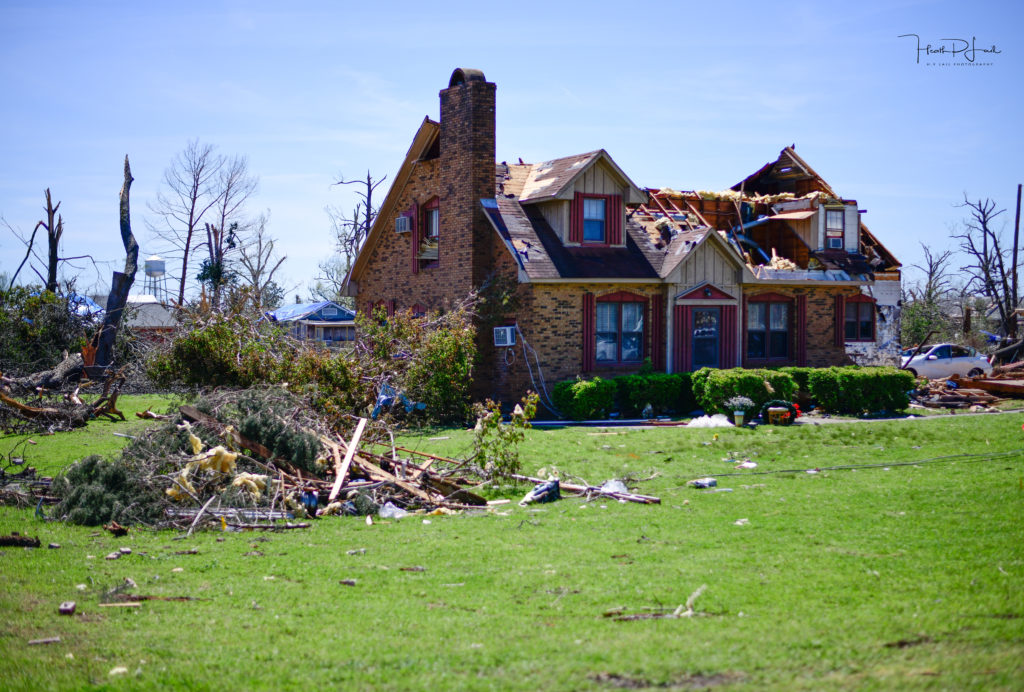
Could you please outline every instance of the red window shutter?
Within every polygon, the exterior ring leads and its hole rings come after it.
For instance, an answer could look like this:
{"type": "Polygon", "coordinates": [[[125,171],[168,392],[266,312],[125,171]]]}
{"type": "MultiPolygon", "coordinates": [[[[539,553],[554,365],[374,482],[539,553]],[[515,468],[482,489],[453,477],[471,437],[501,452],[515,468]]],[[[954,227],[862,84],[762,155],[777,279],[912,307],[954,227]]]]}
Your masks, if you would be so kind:
{"type": "Polygon", "coordinates": [[[841,295],[835,296],[834,335],[834,346],[843,348],[845,340],[845,298],[841,295]]]}
{"type": "Polygon", "coordinates": [[[737,310],[736,306],[724,306],[722,309],[722,323],[719,334],[720,344],[720,362],[723,369],[733,368],[737,366],[736,351],[736,316],[737,310]]]}
{"type": "Polygon", "coordinates": [[[684,362],[684,342],[687,337],[687,328],[684,321],[684,306],[676,305],[673,310],[673,316],[674,332],[675,336],[673,354],[673,372],[685,372],[688,366],[684,362]]]}
{"type": "Polygon", "coordinates": [[[807,302],[806,295],[798,295],[796,299],[797,321],[796,332],[796,362],[798,366],[806,366],[807,340],[807,302]]]}
{"type": "Polygon", "coordinates": [[[740,367],[746,367],[747,355],[748,351],[747,340],[748,335],[747,332],[749,297],[742,297],[742,312],[739,316],[741,320],[740,337],[739,349],[740,347],[740,367]]]}
{"type": "Polygon", "coordinates": [[[411,222],[410,241],[411,245],[410,252],[411,263],[410,267],[412,274],[417,274],[419,270],[419,262],[418,257],[420,241],[419,205],[414,202],[411,211],[411,222]]]}
{"type": "Polygon", "coordinates": [[[583,233],[583,210],[582,195],[576,192],[574,198],[571,203],[570,214],[569,242],[578,243],[582,243],[583,233]]]}
{"type": "Polygon", "coordinates": [[[582,372],[589,372],[594,369],[596,357],[596,320],[595,296],[591,293],[585,293],[583,297],[582,334],[583,353],[582,358],[582,372]]]}
{"type": "Polygon", "coordinates": [[[682,344],[681,365],[683,371],[692,371],[693,361],[692,355],[693,341],[693,307],[688,305],[683,307],[681,312],[683,329],[681,342],[682,344]]]}
{"type": "Polygon", "coordinates": [[[387,301],[386,308],[388,317],[394,317],[396,310],[396,301],[393,299],[387,301]]]}
{"type": "Polygon", "coordinates": [[[608,245],[617,245],[622,243],[621,197],[617,195],[613,195],[606,198],[606,211],[607,217],[606,221],[607,241],[608,245]]]}
{"type": "Polygon", "coordinates": [[[651,298],[650,323],[651,347],[650,351],[652,364],[655,369],[662,372],[665,368],[664,295],[656,294],[651,298]]]}

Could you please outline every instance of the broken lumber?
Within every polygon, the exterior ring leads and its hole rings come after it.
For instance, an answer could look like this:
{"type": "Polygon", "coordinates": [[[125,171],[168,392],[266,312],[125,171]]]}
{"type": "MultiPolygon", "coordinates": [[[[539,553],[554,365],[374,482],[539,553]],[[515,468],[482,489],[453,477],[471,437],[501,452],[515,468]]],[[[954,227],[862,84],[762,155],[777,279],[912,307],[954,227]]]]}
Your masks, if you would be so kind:
{"type": "Polygon", "coordinates": [[[418,487],[400,479],[369,461],[359,456],[355,456],[354,460],[363,471],[372,479],[386,481],[391,483],[422,500],[432,504],[436,504],[430,495],[418,487]]]}
{"type": "Polygon", "coordinates": [[[355,454],[361,437],[367,423],[367,418],[360,418],[350,443],[347,445],[346,454],[343,461],[336,468],[336,477],[327,502],[334,502],[337,498],[355,454]]]}
{"type": "Polygon", "coordinates": [[[58,636],[54,637],[51,637],[39,639],[31,640],[26,643],[31,646],[36,645],[41,645],[52,644],[61,642],[61,638],[58,636]]]}

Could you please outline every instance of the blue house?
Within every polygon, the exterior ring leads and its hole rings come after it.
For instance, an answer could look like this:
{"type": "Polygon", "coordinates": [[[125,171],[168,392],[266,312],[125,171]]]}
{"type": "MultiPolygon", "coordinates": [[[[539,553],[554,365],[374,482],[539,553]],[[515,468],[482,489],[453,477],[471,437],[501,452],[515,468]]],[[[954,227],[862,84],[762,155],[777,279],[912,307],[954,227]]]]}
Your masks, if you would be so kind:
{"type": "Polygon", "coordinates": [[[284,306],[265,313],[266,319],[288,325],[289,334],[298,339],[319,341],[327,345],[332,345],[355,341],[355,312],[330,301],[322,301],[314,303],[298,303],[284,306]]]}

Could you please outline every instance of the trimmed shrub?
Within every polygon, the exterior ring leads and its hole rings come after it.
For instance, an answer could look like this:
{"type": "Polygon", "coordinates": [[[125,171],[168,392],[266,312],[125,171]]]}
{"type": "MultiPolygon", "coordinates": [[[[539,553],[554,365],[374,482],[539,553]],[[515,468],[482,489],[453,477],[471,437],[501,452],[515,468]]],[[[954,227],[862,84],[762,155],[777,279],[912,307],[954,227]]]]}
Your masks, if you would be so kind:
{"type": "Polygon", "coordinates": [[[908,393],[914,386],[914,378],[909,372],[892,367],[863,368],[855,367],[833,367],[812,370],[808,378],[809,393],[818,407],[830,413],[859,414],[873,412],[896,412],[905,410],[909,403],[908,393]]]}
{"type": "Polygon", "coordinates": [[[596,377],[591,380],[584,380],[580,378],[557,383],[552,392],[552,401],[565,417],[577,420],[582,420],[606,418],[613,409],[617,387],[614,381],[596,377]]]}
{"type": "Polygon", "coordinates": [[[796,387],[793,377],[784,372],[764,369],[748,369],[737,368],[726,370],[703,369],[694,374],[694,397],[707,414],[720,413],[731,415],[732,411],[726,410],[725,401],[736,396],[746,396],[759,408],[772,399],[792,400],[796,387]]]}
{"type": "Polygon", "coordinates": [[[797,387],[797,391],[809,392],[809,380],[810,374],[820,369],[817,368],[807,367],[798,367],[792,366],[778,368],[778,371],[789,374],[793,379],[797,387]]]}
{"type": "Polygon", "coordinates": [[[674,413],[687,413],[695,407],[689,373],[652,373],[621,376],[613,379],[616,386],[616,406],[624,417],[638,417],[649,403],[655,415],[674,413]]]}
{"type": "Polygon", "coordinates": [[[794,395],[794,400],[800,403],[801,406],[807,407],[813,404],[813,399],[810,393],[809,380],[810,375],[817,368],[805,367],[788,366],[779,368],[778,371],[786,373],[793,377],[796,384],[797,389],[794,395]]]}

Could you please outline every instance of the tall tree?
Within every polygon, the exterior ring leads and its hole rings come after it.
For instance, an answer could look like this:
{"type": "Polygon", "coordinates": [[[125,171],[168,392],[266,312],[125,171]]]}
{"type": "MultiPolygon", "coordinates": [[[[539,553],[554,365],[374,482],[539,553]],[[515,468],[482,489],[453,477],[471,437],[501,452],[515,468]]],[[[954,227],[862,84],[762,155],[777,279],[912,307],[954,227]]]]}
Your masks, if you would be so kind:
{"type": "Polygon", "coordinates": [[[278,307],[283,297],[283,292],[275,281],[274,276],[285,260],[287,256],[277,257],[274,249],[276,240],[266,230],[267,222],[267,215],[261,215],[254,224],[254,232],[248,242],[240,246],[239,251],[240,281],[252,289],[257,310],[272,309],[278,307]]]}
{"type": "Polygon", "coordinates": [[[965,195],[964,202],[960,207],[968,210],[968,217],[964,220],[962,232],[952,234],[960,243],[960,248],[968,258],[968,263],[961,268],[968,280],[967,288],[981,294],[988,300],[997,313],[1001,331],[1012,339],[1017,336],[1017,321],[1015,311],[1020,301],[1014,290],[1012,259],[999,231],[994,227],[994,221],[1006,209],[998,209],[995,201],[988,198],[971,201],[965,195]]]}
{"type": "Polygon", "coordinates": [[[205,223],[206,237],[205,247],[207,252],[200,274],[201,281],[210,287],[212,306],[219,307],[224,288],[231,284],[237,275],[230,265],[239,248],[248,241],[252,224],[244,218],[244,205],[257,189],[258,179],[248,173],[248,163],[246,157],[236,156],[230,159],[224,159],[217,176],[216,189],[218,195],[213,209],[214,217],[213,223],[205,223]]]}
{"type": "Polygon", "coordinates": [[[925,258],[923,263],[910,265],[924,274],[920,280],[905,283],[901,321],[901,338],[903,343],[907,345],[922,343],[933,332],[939,332],[942,338],[951,338],[951,321],[948,313],[952,297],[957,293],[954,289],[949,271],[949,264],[953,254],[951,250],[933,253],[931,249],[922,243],[921,247],[925,258]]]}
{"type": "Polygon", "coordinates": [[[327,297],[331,293],[335,294],[330,299],[339,299],[344,286],[345,280],[360,249],[368,236],[377,215],[378,207],[374,206],[373,195],[377,188],[386,180],[386,176],[376,181],[368,170],[365,179],[347,180],[342,175],[333,185],[357,185],[361,187],[356,193],[358,200],[351,214],[347,215],[335,207],[327,207],[326,211],[331,221],[335,242],[335,255],[319,263],[320,274],[316,277],[317,281],[315,292],[327,297]]]}
{"type": "Polygon", "coordinates": [[[158,192],[156,202],[148,208],[162,219],[159,225],[147,224],[152,232],[169,245],[175,253],[180,253],[180,269],[177,301],[180,306],[184,301],[190,261],[205,218],[218,201],[217,181],[224,162],[223,158],[217,155],[213,146],[193,140],[186,145],[185,149],[178,153],[170,166],[164,172],[162,189],[158,192]]]}

